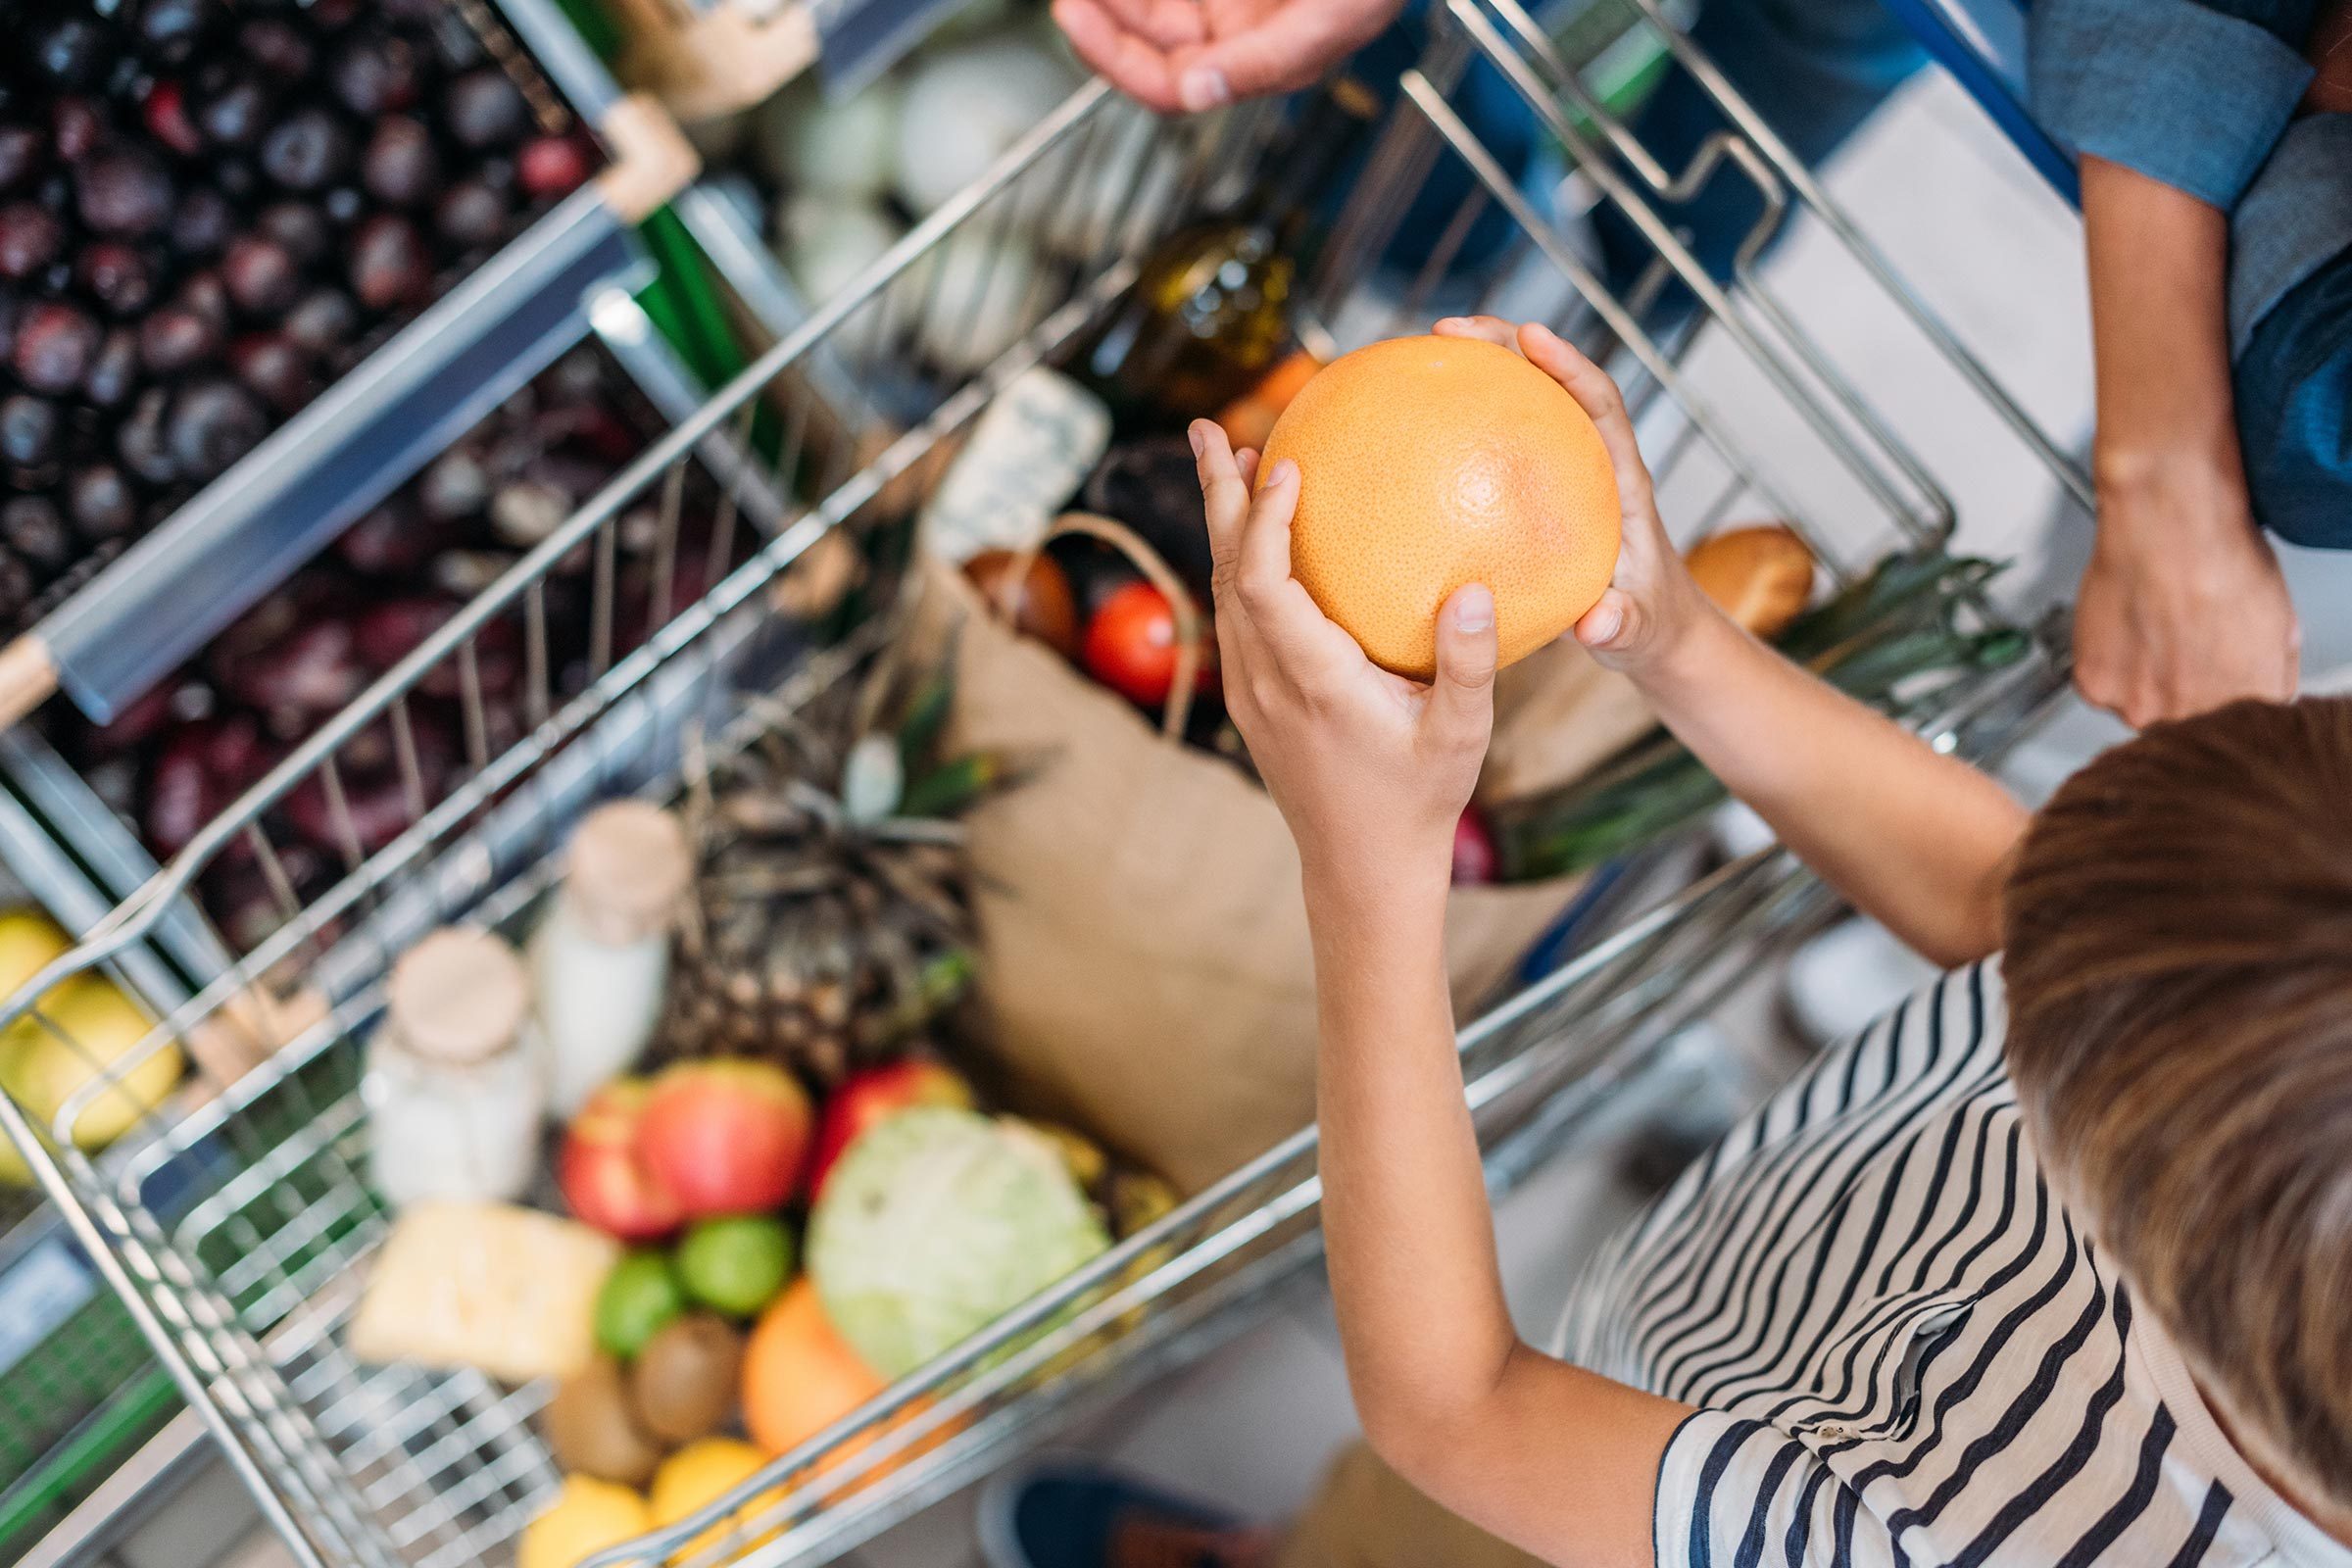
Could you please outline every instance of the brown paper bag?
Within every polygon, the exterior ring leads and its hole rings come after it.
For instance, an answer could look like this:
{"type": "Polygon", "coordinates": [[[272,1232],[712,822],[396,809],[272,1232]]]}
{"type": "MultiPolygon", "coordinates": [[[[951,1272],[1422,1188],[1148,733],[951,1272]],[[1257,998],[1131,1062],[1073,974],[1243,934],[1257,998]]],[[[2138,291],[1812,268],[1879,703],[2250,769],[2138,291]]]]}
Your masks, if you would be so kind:
{"type": "MultiPolygon", "coordinates": [[[[1070,1118],[1194,1193],[1312,1120],[1315,1021],[1311,957],[1295,845],[1271,798],[1229,762],[1162,735],[1125,700],[1092,682],[1046,646],[1006,630],[957,571],[928,564],[912,635],[935,638],[959,621],[951,746],[1043,754],[1043,765],[1029,781],[983,804],[966,817],[980,949],[979,998],[994,1053],[1040,1107],[1070,1118]]],[[[1466,1009],[1494,989],[1580,885],[1573,879],[1529,886],[1456,889],[1447,906],[1447,960],[1457,1006],[1466,1009]]]]}

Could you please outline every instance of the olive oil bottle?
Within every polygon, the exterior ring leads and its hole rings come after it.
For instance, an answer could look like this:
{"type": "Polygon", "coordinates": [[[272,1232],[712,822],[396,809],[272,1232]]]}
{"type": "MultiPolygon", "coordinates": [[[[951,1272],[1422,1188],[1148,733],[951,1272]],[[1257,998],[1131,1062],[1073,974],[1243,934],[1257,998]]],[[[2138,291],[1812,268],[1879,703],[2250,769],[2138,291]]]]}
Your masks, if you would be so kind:
{"type": "Polygon", "coordinates": [[[1370,123],[1379,102],[1362,83],[1344,76],[1317,91],[1291,131],[1264,156],[1260,176],[1232,208],[1175,230],[1146,259],[1136,282],[1082,349],[1074,366],[1129,429],[1208,416],[1257,382],[1292,343],[1292,300],[1317,201],[1370,123]]]}

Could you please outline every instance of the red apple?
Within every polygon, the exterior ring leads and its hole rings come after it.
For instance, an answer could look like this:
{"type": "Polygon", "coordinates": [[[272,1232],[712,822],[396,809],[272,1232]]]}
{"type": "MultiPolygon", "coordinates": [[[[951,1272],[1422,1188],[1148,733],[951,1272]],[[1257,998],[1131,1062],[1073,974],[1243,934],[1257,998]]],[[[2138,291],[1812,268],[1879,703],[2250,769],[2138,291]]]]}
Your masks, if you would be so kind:
{"type": "Polygon", "coordinates": [[[810,1102],[795,1079],[771,1063],[738,1059],[712,1059],[675,1064],[655,1077],[639,1130],[639,1150],[646,1168],[676,1199],[688,1218],[770,1211],[789,1200],[808,1157],[812,1122],[810,1102]]]}
{"type": "Polygon", "coordinates": [[[852,1142],[868,1129],[902,1110],[923,1105],[973,1106],[976,1101],[969,1085],[958,1073],[936,1061],[912,1058],[854,1073],[844,1080],[823,1104],[810,1162],[808,1189],[812,1199],[820,1192],[832,1166],[852,1142]]]}
{"type": "Polygon", "coordinates": [[[651,1172],[642,1155],[640,1134],[653,1086],[645,1079],[623,1078],[609,1082],[592,1095],[568,1125],[559,1157],[558,1182],[568,1207],[578,1219],[620,1240],[633,1243],[658,1240],[677,1230],[688,1216],[674,1194],[651,1172]]]}

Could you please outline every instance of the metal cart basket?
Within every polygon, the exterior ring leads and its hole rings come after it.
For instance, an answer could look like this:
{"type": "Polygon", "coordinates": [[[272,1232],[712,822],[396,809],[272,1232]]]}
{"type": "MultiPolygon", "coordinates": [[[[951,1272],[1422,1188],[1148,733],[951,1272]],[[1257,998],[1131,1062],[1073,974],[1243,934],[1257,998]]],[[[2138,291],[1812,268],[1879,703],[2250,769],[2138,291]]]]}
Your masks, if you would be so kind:
{"type": "MultiPolygon", "coordinates": [[[[518,921],[545,891],[570,823],[599,798],[673,792],[689,764],[742,745],[840,669],[861,639],[826,647],[773,606],[786,572],[826,532],[905,509],[944,449],[1011,378],[1074,341],[1132,279],[1154,239],[1249,178],[1276,123],[1271,105],[1178,122],[1155,120],[1094,82],[1060,106],[1004,158],[669,434],[223,813],[88,940],[11,1000],[0,1022],[67,1036],[40,1000],[68,976],[100,969],[134,987],[137,955],[220,857],[276,863],[272,811],[306,791],[343,827],[342,874],[322,893],[281,886],[284,922],[42,1125],[0,1098],[0,1121],[302,1563],[453,1567],[498,1559],[558,1480],[532,1420],[549,1390],[354,1360],[344,1334],[389,1212],[366,1185],[360,1065],[393,956],[437,923],[518,921]],[[687,507],[715,506],[714,550],[754,494],[802,496],[755,556],[619,658],[610,628],[629,612],[612,564],[623,522],[676,541],[687,507]],[[129,1145],[91,1156],[67,1136],[82,1110],[151,1054],[264,1012],[314,1021],[230,1087],[155,1109],[129,1145]],[[601,629],[582,690],[560,683],[547,646],[549,574],[588,555],[601,629]],[[386,844],[353,822],[348,777],[390,757],[400,772],[408,824],[386,844]],[[468,765],[429,777],[415,756],[413,706],[430,700],[461,705],[468,765]]],[[[1756,516],[1788,518],[1836,576],[1952,530],[1950,501],[1772,291],[1755,261],[1772,227],[1803,208],[1845,247],[1860,286],[1884,290],[2077,497],[2082,478],[1922,305],[1652,0],[1641,20],[1716,93],[1734,126],[1685,171],[1663,170],[1578,81],[1517,0],[1448,0],[1421,65],[1406,74],[1309,279],[1301,318],[1343,348],[1466,310],[1547,320],[1602,356],[1625,389],[1679,538],[1756,516]],[[1711,177],[1753,180],[1767,209],[1729,287],[1705,277],[1658,206],[1711,177]],[[1516,180],[1472,129],[1459,103],[1471,72],[1496,72],[1557,142],[1559,180],[1516,180]],[[1650,240],[1656,259],[1633,288],[1611,294],[1578,241],[1577,200],[1612,203],[1650,240]],[[1697,295],[1697,314],[1653,337],[1647,303],[1671,280],[1697,295]],[[1480,222],[1507,224],[1507,242],[1475,270],[1455,265],[1480,222]],[[1702,349],[1729,367],[1712,394],[1689,368],[1702,349]],[[1406,227],[1421,229],[1414,266],[1382,265],[1406,227]]],[[[1235,1330],[1318,1250],[1315,1134],[1308,1127],[886,1393],[697,1515],[594,1561],[792,1564],[826,1560],[982,1473],[1063,1420],[1235,1330]]],[[[1775,850],[1686,887],[1501,1001],[1461,1033],[1470,1096],[1498,1188],[1553,1148],[1680,1024],[1700,1014],[1769,948],[1814,927],[1834,902],[1775,850]]],[[[2040,653],[1965,687],[1930,730],[1972,756],[2003,745],[2063,678],[2059,660],[2040,653]]]]}

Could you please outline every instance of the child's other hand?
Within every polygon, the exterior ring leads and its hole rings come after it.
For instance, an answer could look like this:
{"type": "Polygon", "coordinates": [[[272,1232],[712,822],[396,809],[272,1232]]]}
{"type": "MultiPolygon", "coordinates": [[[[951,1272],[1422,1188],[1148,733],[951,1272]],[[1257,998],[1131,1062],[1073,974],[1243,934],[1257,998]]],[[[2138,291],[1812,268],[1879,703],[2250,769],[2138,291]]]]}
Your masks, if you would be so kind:
{"type": "Polygon", "coordinates": [[[1611,585],[1575,626],[1574,634],[1601,663],[1638,679],[1663,665],[1669,654],[1689,643],[1690,629],[1717,615],[1677,554],[1659,519],[1651,482],[1618,388],[1606,373],[1541,323],[1514,325],[1492,317],[1444,318],[1432,328],[1438,335],[1481,338],[1514,350],[1559,383],[1594,422],[1614,469],[1621,507],[1622,543],[1611,585]]]}
{"type": "Polygon", "coordinates": [[[1351,636],[1326,617],[1291,570],[1291,527],[1300,486],[1297,466],[1285,460],[1254,489],[1256,453],[1234,453],[1216,423],[1199,419],[1191,425],[1214,563],[1215,619],[1227,708],[1298,843],[1310,896],[1336,898],[1348,907],[1443,908],[1456,824],[1476,781],[1491,732],[1496,647],[1492,594],[1479,584],[1457,590],[1440,611],[1437,680],[1425,686],[1373,665],[1351,636]]]}

